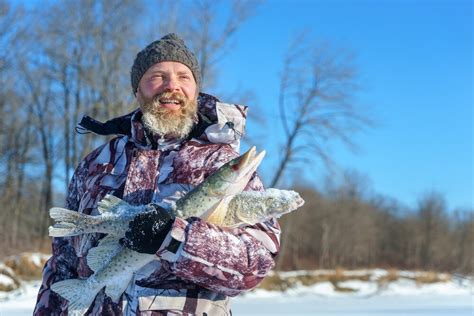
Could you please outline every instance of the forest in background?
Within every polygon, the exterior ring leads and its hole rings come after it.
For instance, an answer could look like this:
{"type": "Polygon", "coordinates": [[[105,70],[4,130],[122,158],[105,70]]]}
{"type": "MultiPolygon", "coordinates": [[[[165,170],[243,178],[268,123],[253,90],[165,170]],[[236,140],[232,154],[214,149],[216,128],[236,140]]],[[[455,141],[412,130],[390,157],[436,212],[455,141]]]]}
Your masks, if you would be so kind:
{"type": "MultiPolygon", "coordinates": [[[[58,1],[27,9],[6,0],[0,0],[0,43],[5,49],[0,51],[0,234],[0,257],[28,250],[49,251],[50,240],[47,236],[47,228],[50,222],[47,212],[52,205],[63,205],[65,187],[80,159],[93,148],[105,141],[90,135],[80,135],[74,132],[75,125],[85,113],[102,121],[128,112],[135,107],[130,91],[129,72],[135,53],[159,34],[177,31],[197,54],[203,73],[203,91],[212,90],[219,77],[216,68],[229,51],[233,38],[240,26],[257,13],[258,2],[232,1],[231,13],[217,28],[214,18],[219,7],[216,1],[156,1],[154,15],[147,15],[146,22],[137,24],[136,15],[145,15],[145,1],[58,1]],[[187,10],[197,17],[191,21],[181,21],[182,10],[187,10]],[[65,12],[69,13],[65,19],[56,19],[65,12]]],[[[328,141],[337,139],[353,147],[351,136],[356,131],[370,125],[370,121],[363,112],[350,102],[357,76],[349,54],[331,51],[326,44],[312,44],[303,33],[288,49],[288,54],[282,64],[278,107],[284,139],[277,139],[282,155],[269,186],[291,188],[301,193],[306,203],[301,209],[282,218],[282,248],[276,267],[281,270],[296,269],[382,267],[452,271],[472,274],[473,264],[474,222],[472,209],[448,209],[443,194],[436,192],[429,192],[420,197],[417,205],[409,207],[392,198],[368,192],[364,181],[356,172],[347,172],[342,179],[327,181],[323,185],[291,184],[282,180],[289,170],[309,168],[317,159],[329,168],[333,160],[327,149],[328,141]]],[[[222,98],[244,104],[251,93],[224,92],[222,98]]],[[[247,143],[254,143],[253,135],[248,135],[247,143]]]]}

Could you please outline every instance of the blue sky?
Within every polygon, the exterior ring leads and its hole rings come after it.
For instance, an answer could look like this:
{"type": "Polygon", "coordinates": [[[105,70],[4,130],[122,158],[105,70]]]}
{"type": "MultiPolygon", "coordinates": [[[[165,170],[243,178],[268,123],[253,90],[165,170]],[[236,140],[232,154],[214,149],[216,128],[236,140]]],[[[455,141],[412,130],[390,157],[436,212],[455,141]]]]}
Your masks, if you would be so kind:
{"type": "MultiPolygon", "coordinates": [[[[264,111],[270,122],[268,128],[279,127],[277,105],[279,77],[284,53],[292,36],[304,28],[309,29],[314,39],[325,39],[355,52],[362,90],[355,95],[357,101],[375,122],[376,126],[355,136],[359,151],[355,154],[337,144],[331,150],[340,170],[349,169],[356,170],[368,177],[375,192],[391,196],[413,207],[421,195],[431,190],[445,194],[449,208],[473,206],[473,111],[473,80],[472,29],[473,6],[471,1],[297,1],[272,0],[263,4],[255,15],[237,33],[232,52],[220,64],[221,89],[238,86],[256,91],[255,105],[264,111]]],[[[268,177],[276,163],[277,148],[266,148],[270,154],[264,162],[263,173],[268,177]]],[[[316,182],[320,181],[325,172],[321,170],[307,173],[316,182]]],[[[249,126],[249,133],[257,133],[258,126],[249,126]]]]}

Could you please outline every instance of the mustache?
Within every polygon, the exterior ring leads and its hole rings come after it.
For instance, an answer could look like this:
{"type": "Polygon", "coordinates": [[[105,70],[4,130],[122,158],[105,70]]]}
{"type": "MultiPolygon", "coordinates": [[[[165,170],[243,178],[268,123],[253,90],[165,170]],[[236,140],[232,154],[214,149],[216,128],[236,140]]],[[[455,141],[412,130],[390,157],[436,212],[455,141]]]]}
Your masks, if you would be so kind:
{"type": "Polygon", "coordinates": [[[163,92],[154,96],[152,101],[155,103],[159,103],[159,100],[163,98],[169,99],[173,99],[178,100],[181,104],[185,104],[188,100],[188,98],[184,95],[180,93],[174,92],[163,92]]]}

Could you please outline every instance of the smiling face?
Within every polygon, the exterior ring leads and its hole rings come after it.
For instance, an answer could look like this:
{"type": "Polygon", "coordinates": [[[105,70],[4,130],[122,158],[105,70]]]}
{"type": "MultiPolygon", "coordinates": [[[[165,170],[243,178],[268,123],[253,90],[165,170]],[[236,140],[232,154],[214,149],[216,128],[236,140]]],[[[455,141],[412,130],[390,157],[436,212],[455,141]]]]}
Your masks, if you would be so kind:
{"type": "Polygon", "coordinates": [[[148,69],[142,77],[139,83],[136,97],[141,109],[143,113],[143,122],[146,127],[153,132],[162,136],[183,137],[189,134],[195,120],[197,108],[197,87],[196,82],[190,69],[186,66],[178,62],[170,62],[166,61],[155,64],[148,69]]]}

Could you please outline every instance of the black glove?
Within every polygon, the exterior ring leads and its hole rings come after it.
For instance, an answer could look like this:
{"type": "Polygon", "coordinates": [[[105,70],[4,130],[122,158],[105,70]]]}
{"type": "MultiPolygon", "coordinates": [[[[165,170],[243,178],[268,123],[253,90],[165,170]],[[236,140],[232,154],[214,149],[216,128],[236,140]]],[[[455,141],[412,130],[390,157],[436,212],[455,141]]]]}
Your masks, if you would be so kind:
{"type": "Polygon", "coordinates": [[[160,247],[169,231],[170,230],[175,218],[170,213],[160,206],[154,204],[150,204],[153,208],[152,210],[147,212],[138,214],[129,224],[129,228],[125,234],[125,238],[121,239],[121,244],[137,252],[144,253],[154,254],[160,247]]]}

